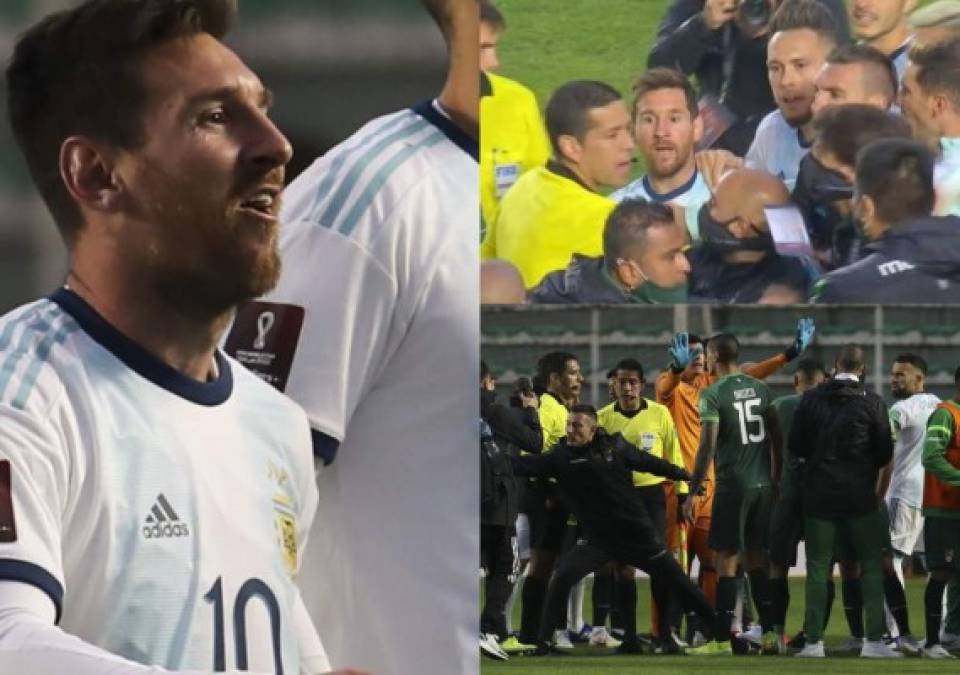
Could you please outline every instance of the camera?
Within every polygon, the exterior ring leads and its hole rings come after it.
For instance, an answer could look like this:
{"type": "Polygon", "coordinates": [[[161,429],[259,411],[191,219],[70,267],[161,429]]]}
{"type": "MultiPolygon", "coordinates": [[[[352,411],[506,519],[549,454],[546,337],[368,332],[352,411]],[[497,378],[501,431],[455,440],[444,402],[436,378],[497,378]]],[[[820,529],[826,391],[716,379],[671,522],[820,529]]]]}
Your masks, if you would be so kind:
{"type": "Polygon", "coordinates": [[[757,37],[766,31],[775,9],[779,3],[772,0],[739,0],[735,22],[743,33],[752,38],[757,37]]]}

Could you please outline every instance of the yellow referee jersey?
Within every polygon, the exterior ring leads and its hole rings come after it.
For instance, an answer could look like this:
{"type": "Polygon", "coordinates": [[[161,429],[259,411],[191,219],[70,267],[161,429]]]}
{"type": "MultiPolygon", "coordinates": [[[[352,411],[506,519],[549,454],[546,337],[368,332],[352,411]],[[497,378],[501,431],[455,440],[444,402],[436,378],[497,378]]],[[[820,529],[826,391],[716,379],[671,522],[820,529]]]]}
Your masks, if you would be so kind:
{"type": "Polygon", "coordinates": [[[615,206],[614,202],[604,196],[591,191],[574,180],[560,175],[546,167],[538,167],[522,175],[502,199],[495,221],[488,225],[481,251],[482,259],[497,258],[507,260],[519,269],[527,288],[532,288],[549,272],[566,268],[575,252],[592,257],[602,256],[602,236],[606,218],[615,206]]]}
{"type": "Polygon", "coordinates": [[[549,452],[554,445],[566,436],[566,430],[568,411],[564,405],[550,393],[545,393],[540,396],[539,417],[543,435],[543,452],[549,452]]]}
{"type": "MultiPolygon", "coordinates": [[[[680,467],[684,466],[676,429],[666,406],[641,397],[641,406],[639,411],[629,416],[622,413],[616,403],[612,403],[598,411],[598,424],[609,433],[621,433],[626,440],[643,451],[664,459],[680,467]]],[[[633,472],[633,482],[636,487],[661,484],[666,478],[646,473],[633,472]]],[[[679,494],[686,494],[688,490],[687,482],[679,481],[675,483],[679,494]]]]}
{"type": "Polygon", "coordinates": [[[480,107],[480,190],[483,221],[487,224],[494,222],[500,199],[522,174],[533,168],[544,165],[550,154],[549,143],[535,95],[524,86],[510,79],[491,73],[482,73],[480,107]]]}

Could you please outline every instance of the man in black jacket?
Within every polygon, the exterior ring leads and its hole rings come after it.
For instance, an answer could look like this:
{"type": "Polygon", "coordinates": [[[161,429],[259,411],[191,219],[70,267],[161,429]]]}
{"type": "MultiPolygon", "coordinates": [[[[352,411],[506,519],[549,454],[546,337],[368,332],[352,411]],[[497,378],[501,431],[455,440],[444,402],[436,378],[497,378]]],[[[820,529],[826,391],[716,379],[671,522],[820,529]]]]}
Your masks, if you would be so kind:
{"type": "Polygon", "coordinates": [[[788,443],[789,452],[800,468],[807,564],[805,625],[809,642],[799,656],[823,657],[824,610],[827,591],[827,573],[830,568],[835,540],[842,537],[852,548],[861,564],[866,633],[861,656],[879,658],[895,658],[903,656],[885,645],[881,639],[884,630],[883,585],[880,554],[886,538],[886,523],[879,510],[878,478],[880,471],[892,458],[893,444],[886,406],[879,396],[866,390],[864,385],[865,365],[863,349],[852,345],[842,350],[836,361],[836,373],[832,380],[806,392],[795,412],[788,443]]]}
{"type": "Polygon", "coordinates": [[[863,248],[867,256],[853,264],[830,273],[819,280],[814,287],[811,300],[821,303],[929,303],[960,304],[960,218],[954,216],[932,217],[935,198],[933,181],[934,157],[921,143],[903,139],[886,139],[873,142],[860,151],[857,157],[853,211],[870,243],[863,248]]]}
{"type": "Polygon", "coordinates": [[[515,524],[522,499],[522,484],[515,479],[508,456],[522,452],[539,453],[542,448],[542,432],[537,411],[537,396],[531,392],[518,392],[520,407],[506,406],[496,400],[495,381],[486,363],[481,360],[480,400],[481,404],[481,418],[487,426],[481,426],[481,520],[480,539],[481,565],[487,570],[484,607],[481,616],[481,647],[485,653],[496,658],[506,657],[499,644],[508,639],[505,608],[518,577],[520,567],[517,552],[515,524]],[[484,429],[489,429],[489,440],[483,436],[484,429]]]}
{"type": "Polygon", "coordinates": [[[687,228],[678,222],[670,206],[641,199],[626,199],[618,204],[609,215],[603,228],[603,256],[589,257],[575,254],[567,268],[549,273],[529,293],[529,301],[534,304],[600,303],[605,304],[633,303],[640,304],[678,304],[686,301],[686,286],[690,265],[684,252],[690,247],[687,228]]]}
{"type": "MultiPolygon", "coordinates": [[[[587,574],[611,561],[633,565],[664,581],[653,588],[673,589],[686,609],[695,612],[705,626],[713,626],[714,614],[705,596],[686,575],[666,548],[633,486],[632,470],[661,475],[674,480],[690,480],[686,470],[669,462],[640,451],[617,435],[611,436],[597,427],[596,409],[588,405],[576,405],[570,411],[566,436],[549,454],[512,457],[516,474],[555,478],[563,496],[582,528],[585,538],[563,557],[549,586],[538,638],[538,653],[547,653],[550,637],[572,586],[587,574]]],[[[634,580],[618,579],[617,589],[625,630],[625,639],[619,650],[628,653],[640,653],[636,631],[636,586],[634,580]]],[[[671,592],[662,592],[656,601],[660,607],[669,608],[671,592]]],[[[665,651],[679,651],[675,645],[663,647],[665,651]]]]}
{"type": "MultiPolygon", "coordinates": [[[[714,146],[729,150],[741,157],[746,153],[762,117],[776,107],[768,80],[766,62],[769,35],[765,22],[751,26],[750,9],[764,7],[768,9],[780,4],[780,0],[761,2],[746,0],[673,0],[658,29],[657,40],[648,57],[647,67],[669,66],[678,68],[689,76],[695,76],[700,85],[701,95],[710,95],[719,101],[736,116],[736,121],[714,146]]],[[[844,41],[849,37],[849,21],[842,0],[820,0],[836,18],[839,34],[844,41]]]]}

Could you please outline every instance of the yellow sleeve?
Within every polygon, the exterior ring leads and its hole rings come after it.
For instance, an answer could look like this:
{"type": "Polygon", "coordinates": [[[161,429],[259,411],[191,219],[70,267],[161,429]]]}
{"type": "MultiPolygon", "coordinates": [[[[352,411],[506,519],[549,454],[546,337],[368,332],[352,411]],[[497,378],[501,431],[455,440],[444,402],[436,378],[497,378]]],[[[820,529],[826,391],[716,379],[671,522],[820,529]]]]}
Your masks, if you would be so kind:
{"type": "Polygon", "coordinates": [[[497,257],[496,246],[496,218],[486,223],[485,231],[480,250],[481,260],[489,260],[497,257]]]}
{"type": "MultiPolygon", "coordinates": [[[[685,468],[685,464],[680,447],[676,428],[668,411],[662,410],[662,435],[664,439],[664,458],[679,467],[685,468]]],[[[678,494],[687,494],[689,490],[688,484],[684,481],[678,481],[675,483],[678,494]]]]}

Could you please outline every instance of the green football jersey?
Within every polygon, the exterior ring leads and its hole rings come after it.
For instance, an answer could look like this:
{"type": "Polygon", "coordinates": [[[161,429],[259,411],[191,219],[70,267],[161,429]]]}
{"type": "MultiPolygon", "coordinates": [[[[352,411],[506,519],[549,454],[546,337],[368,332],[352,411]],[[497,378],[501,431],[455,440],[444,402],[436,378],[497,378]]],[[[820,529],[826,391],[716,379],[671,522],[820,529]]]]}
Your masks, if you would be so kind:
{"type": "Polygon", "coordinates": [[[771,485],[770,470],[769,439],[763,415],[772,403],[768,387],[761,381],[742,373],[737,373],[722,377],[702,392],[700,399],[700,412],[701,422],[713,421],[719,423],[719,433],[715,459],[717,489],[743,489],[771,485]]]}
{"type": "Polygon", "coordinates": [[[781,431],[784,440],[781,452],[781,473],[780,492],[783,494],[798,487],[796,462],[792,460],[788,445],[788,441],[795,411],[802,398],[802,394],[792,394],[775,399],[772,404],[777,413],[781,431]]]}

